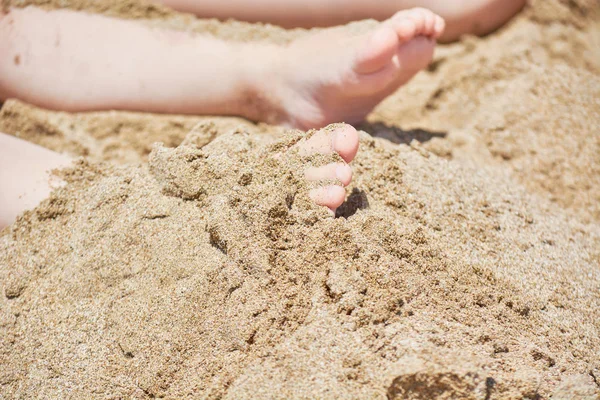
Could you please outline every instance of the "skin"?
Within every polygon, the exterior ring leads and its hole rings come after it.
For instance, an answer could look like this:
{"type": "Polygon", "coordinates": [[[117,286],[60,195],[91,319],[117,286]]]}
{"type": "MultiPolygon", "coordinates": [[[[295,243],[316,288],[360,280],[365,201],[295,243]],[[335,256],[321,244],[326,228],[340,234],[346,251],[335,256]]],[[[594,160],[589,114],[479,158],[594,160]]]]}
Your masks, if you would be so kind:
{"type": "Polygon", "coordinates": [[[219,40],[213,37],[151,28],[139,23],[64,10],[48,11],[31,8],[15,9],[0,19],[0,100],[12,97],[46,108],[73,112],[116,109],[162,113],[242,116],[252,120],[287,125],[303,129],[318,128],[338,121],[359,122],[382,100],[428,65],[432,57],[436,38],[444,31],[444,21],[424,8],[400,12],[382,23],[372,32],[356,37],[343,30],[322,32],[294,42],[285,47],[260,43],[236,43],[219,40]]]}
{"type": "Polygon", "coordinates": [[[319,153],[322,154],[328,154],[337,153],[346,163],[331,163],[321,167],[310,167],[305,170],[305,176],[307,180],[317,182],[326,179],[333,180],[337,179],[341,182],[342,186],[334,185],[330,185],[314,189],[309,193],[310,197],[319,205],[328,207],[334,215],[336,209],[345,201],[346,193],[343,187],[349,185],[352,179],[352,169],[348,164],[352,161],[358,152],[359,144],[359,137],[356,129],[349,125],[345,124],[339,124],[332,132],[325,129],[320,130],[307,140],[296,144],[301,155],[306,156],[319,153]]]}
{"type": "MultiPolygon", "coordinates": [[[[320,128],[337,121],[359,122],[382,100],[410,79],[431,61],[436,40],[444,30],[444,20],[426,9],[416,9],[399,12],[362,36],[351,36],[344,31],[322,32],[282,47],[264,44],[230,43],[210,37],[149,28],[139,23],[64,10],[47,11],[31,8],[15,9],[0,17],[0,101],[13,97],[49,109],[69,111],[83,111],[116,109],[152,112],[230,115],[239,115],[252,120],[283,124],[303,129],[320,128]]],[[[0,224],[7,224],[25,209],[33,207],[51,191],[46,176],[49,170],[69,164],[67,158],[6,135],[0,135],[1,171],[0,224]]],[[[308,180],[338,179],[344,185],[349,184],[353,173],[347,164],[353,159],[358,148],[358,134],[347,124],[329,133],[323,130],[299,145],[301,152],[336,152],[347,162],[306,170],[308,180]]],[[[313,190],[309,196],[317,203],[334,211],[345,199],[344,187],[332,185],[313,190]]]]}
{"type": "Polygon", "coordinates": [[[527,0],[392,0],[376,1],[354,0],[289,0],[285,1],[275,0],[161,0],[164,4],[176,10],[193,13],[203,18],[216,18],[224,20],[231,18],[251,22],[267,22],[288,28],[299,27],[307,28],[340,25],[353,21],[373,18],[380,21],[388,19],[398,11],[418,7],[428,8],[446,20],[447,28],[439,40],[443,42],[453,41],[466,34],[485,35],[501,27],[525,6],[527,0]]]}
{"type": "Polygon", "coordinates": [[[70,165],[71,161],[69,157],[49,150],[6,134],[0,133],[0,230],[10,223],[25,210],[35,207],[39,202],[48,197],[54,184],[50,180],[50,171],[70,165]]]}

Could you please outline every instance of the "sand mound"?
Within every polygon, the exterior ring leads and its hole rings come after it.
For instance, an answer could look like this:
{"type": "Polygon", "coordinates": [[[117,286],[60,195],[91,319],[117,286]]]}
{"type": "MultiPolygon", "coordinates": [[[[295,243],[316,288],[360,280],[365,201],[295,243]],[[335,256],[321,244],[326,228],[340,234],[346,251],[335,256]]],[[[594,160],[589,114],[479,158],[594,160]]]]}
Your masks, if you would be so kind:
{"type": "Polygon", "coordinates": [[[264,156],[274,148],[240,131],[221,136],[203,148],[186,144],[173,149],[157,145],[150,156],[149,168],[94,166],[84,162],[66,175],[71,183],[34,211],[25,214],[1,240],[0,277],[6,284],[1,306],[5,392],[20,395],[43,393],[56,398],[68,387],[73,395],[176,397],[191,395],[245,397],[261,388],[265,396],[276,391],[280,396],[331,397],[401,397],[410,393],[485,396],[485,392],[508,396],[532,396],[551,393],[569,376],[594,394],[593,376],[599,375],[598,306],[598,252],[599,229],[573,223],[535,207],[525,194],[480,172],[459,168],[419,148],[394,147],[362,135],[362,152],[356,161],[357,179],[340,218],[333,219],[308,203],[297,166],[264,156]]]}
{"type": "Polygon", "coordinates": [[[449,105],[461,102],[464,92],[478,92],[476,100],[461,111],[448,115],[448,120],[457,119],[468,122],[463,128],[450,131],[444,140],[432,141],[425,146],[439,155],[459,160],[463,163],[478,165],[483,168],[495,166],[499,169],[509,169],[512,175],[532,192],[539,194],[578,214],[584,220],[600,220],[600,135],[592,134],[600,125],[600,79],[593,74],[561,65],[544,68],[528,62],[519,63],[514,60],[502,59],[489,70],[481,69],[465,73],[459,80],[452,80],[438,90],[427,106],[444,114],[452,111],[449,105]],[[465,116],[469,111],[474,113],[472,117],[465,116]]]}
{"type": "MultiPolygon", "coordinates": [[[[333,219],[307,201],[302,169],[327,160],[316,158],[303,160],[293,153],[274,159],[302,135],[234,118],[188,117],[117,112],[77,114],[51,112],[10,100],[0,109],[0,129],[43,146],[87,158],[65,174],[67,185],[0,235],[0,398],[100,398],[486,398],[596,398],[600,393],[600,209],[599,74],[598,8],[595,0],[538,0],[503,31],[483,39],[466,38],[458,44],[440,47],[433,66],[383,103],[362,127],[378,139],[363,133],[349,197],[333,219]]],[[[282,43],[307,32],[233,22],[204,21],[143,1],[10,1],[2,5],[66,6],[120,17],[142,19],[153,25],[208,33],[234,40],[268,40],[282,43]]]]}
{"type": "Polygon", "coordinates": [[[489,38],[467,38],[461,43],[439,48],[436,59],[429,72],[420,76],[383,103],[362,127],[370,133],[400,143],[408,143],[414,138],[424,143],[427,148],[439,155],[467,165],[496,170],[500,174],[508,173],[532,192],[557,203],[582,219],[599,221],[600,181],[600,139],[596,133],[600,124],[600,25],[597,18],[582,20],[599,9],[574,1],[570,9],[562,1],[537,2],[507,28],[489,38]]]}
{"type": "MultiPolygon", "coordinates": [[[[599,104],[600,82],[600,10],[596,0],[533,0],[525,11],[501,31],[485,38],[467,37],[458,44],[438,47],[435,60],[430,68],[386,100],[361,127],[372,135],[407,144],[416,139],[437,154],[470,166],[498,169],[495,173],[509,173],[532,192],[557,203],[584,221],[600,221],[599,190],[600,149],[598,135],[590,135],[600,124],[599,104]]],[[[171,146],[179,145],[188,131],[203,118],[113,112],[76,115],[49,112],[9,101],[0,112],[0,130],[23,137],[53,149],[119,163],[145,161],[153,142],[161,141],[171,146]]],[[[4,0],[4,6],[36,5],[51,8],[67,7],[127,19],[141,19],[151,25],[209,34],[228,40],[265,40],[281,44],[311,32],[301,29],[285,30],[275,26],[238,22],[197,19],[190,15],[175,12],[153,2],[138,0],[117,1],[61,0],[4,0]]],[[[228,131],[243,123],[239,118],[212,118],[219,131],[228,131]]],[[[245,129],[254,132],[282,133],[278,128],[245,124],[245,129]]],[[[371,20],[351,24],[350,29],[361,30],[373,25],[371,20]]]]}

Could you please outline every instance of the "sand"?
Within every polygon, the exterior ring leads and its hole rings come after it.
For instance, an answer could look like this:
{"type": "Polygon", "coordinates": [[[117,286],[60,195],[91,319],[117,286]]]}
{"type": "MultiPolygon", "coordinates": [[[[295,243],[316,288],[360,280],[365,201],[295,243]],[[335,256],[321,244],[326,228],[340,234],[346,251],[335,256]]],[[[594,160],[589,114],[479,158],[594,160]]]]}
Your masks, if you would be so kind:
{"type": "MultiPolygon", "coordinates": [[[[56,150],[87,157],[62,175],[69,183],[0,234],[0,398],[355,398],[596,399],[600,394],[600,32],[597,1],[536,1],[510,25],[492,36],[439,47],[433,66],[384,102],[361,126],[361,146],[348,199],[334,219],[307,201],[301,165],[325,163],[320,157],[304,160],[287,148],[303,134],[235,118],[169,116],[118,112],[77,114],[51,112],[10,100],[0,109],[0,130],[56,150]]],[[[142,18],[149,24],[210,33],[233,40],[268,40],[284,42],[307,32],[233,22],[202,21],[144,2],[34,1],[52,8],[58,4],[128,18],[142,18]]],[[[353,24],[356,30],[373,23],[353,24]]]]}

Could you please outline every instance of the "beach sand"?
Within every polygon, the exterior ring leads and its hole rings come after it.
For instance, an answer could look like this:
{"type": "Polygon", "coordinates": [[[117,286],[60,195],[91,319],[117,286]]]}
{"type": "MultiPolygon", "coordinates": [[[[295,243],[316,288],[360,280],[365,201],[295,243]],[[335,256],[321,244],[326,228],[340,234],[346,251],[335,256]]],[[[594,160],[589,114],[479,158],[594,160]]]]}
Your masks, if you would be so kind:
{"type": "MultiPolygon", "coordinates": [[[[600,394],[600,19],[597,0],[537,0],[503,30],[484,38],[465,37],[460,43],[438,47],[433,65],[381,104],[358,129],[363,130],[348,199],[334,219],[308,201],[301,163],[318,165],[324,158],[302,159],[287,148],[303,134],[237,118],[176,116],[118,112],[75,114],[51,112],[9,99],[0,109],[0,130],[56,150],[85,158],[61,175],[69,183],[0,234],[0,398],[353,398],[596,399],[600,394]]],[[[235,22],[199,20],[144,1],[10,0],[8,5],[64,6],[126,18],[143,19],[147,24],[212,34],[230,40],[265,40],[282,43],[311,32],[235,22]]],[[[352,23],[349,29],[366,30],[373,22],[352,23]]]]}

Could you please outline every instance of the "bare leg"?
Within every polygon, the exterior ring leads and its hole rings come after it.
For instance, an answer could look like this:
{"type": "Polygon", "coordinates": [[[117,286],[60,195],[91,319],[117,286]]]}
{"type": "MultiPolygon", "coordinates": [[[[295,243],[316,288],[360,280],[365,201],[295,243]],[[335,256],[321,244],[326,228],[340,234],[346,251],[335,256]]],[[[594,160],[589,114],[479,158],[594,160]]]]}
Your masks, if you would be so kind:
{"type": "Polygon", "coordinates": [[[45,108],[69,111],[82,111],[118,109],[158,112],[216,114],[246,114],[239,104],[244,95],[251,96],[248,75],[253,74],[251,60],[252,45],[242,47],[208,37],[188,35],[180,32],[164,30],[152,30],[139,23],[65,10],[47,12],[33,7],[14,9],[0,19],[0,99],[14,97],[45,108]]]}
{"type": "Polygon", "coordinates": [[[52,189],[50,182],[49,172],[54,169],[69,166],[71,159],[65,156],[6,134],[0,133],[0,230],[11,222],[23,211],[34,207],[49,195],[52,189]]]}
{"type": "Polygon", "coordinates": [[[462,0],[458,1],[438,0],[393,0],[379,1],[357,0],[236,0],[162,0],[163,3],[177,10],[194,13],[199,16],[223,19],[231,18],[252,22],[266,22],[288,27],[314,27],[340,25],[352,21],[372,18],[381,21],[391,17],[398,11],[416,7],[423,7],[431,10],[446,20],[448,30],[441,36],[441,41],[453,41],[465,34],[483,35],[496,30],[522,9],[527,0],[462,0]]]}
{"type": "Polygon", "coordinates": [[[177,113],[240,115],[253,120],[285,124],[302,128],[322,127],[333,122],[358,122],[382,100],[411,78],[430,62],[436,39],[444,29],[444,21],[428,10],[418,9],[400,12],[382,23],[372,32],[356,37],[345,32],[323,32],[295,42],[286,47],[265,44],[231,43],[209,37],[149,28],[140,23],[63,10],[47,12],[34,8],[14,9],[0,20],[0,99],[15,97],[46,108],[73,111],[116,109],[177,113]]]}

